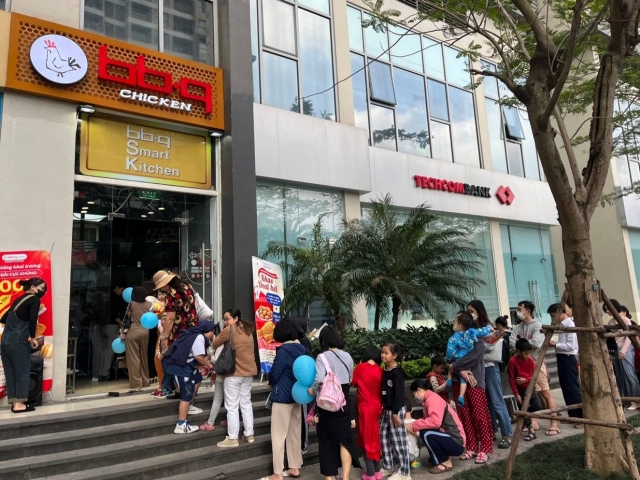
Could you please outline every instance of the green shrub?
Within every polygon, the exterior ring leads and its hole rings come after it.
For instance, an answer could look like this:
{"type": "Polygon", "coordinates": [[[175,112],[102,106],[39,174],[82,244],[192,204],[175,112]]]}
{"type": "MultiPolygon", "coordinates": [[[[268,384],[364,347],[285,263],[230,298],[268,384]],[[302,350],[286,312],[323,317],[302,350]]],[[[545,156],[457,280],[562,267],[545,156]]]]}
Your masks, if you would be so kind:
{"type": "Polygon", "coordinates": [[[401,366],[405,374],[407,379],[425,378],[427,374],[430,370],[431,364],[431,360],[428,358],[420,358],[422,359],[403,361],[401,366]]]}
{"type": "MultiPolygon", "coordinates": [[[[390,341],[395,341],[404,347],[404,353],[403,368],[407,361],[419,360],[436,356],[444,356],[446,352],[447,342],[453,331],[451,322],[441,322],[435,328],[407,326],[406,330],[395,329],[397,330],[383,329],[377,332],[361,328],[347,331],[343,336],[346,351],[353,357],[355,363],[359,363],[365,348],[371,345],[375,345],[381,348],[384,343],[390,341]]],[[[313,340],[314,356],[320,353],[318,341],[313,340]]]]}

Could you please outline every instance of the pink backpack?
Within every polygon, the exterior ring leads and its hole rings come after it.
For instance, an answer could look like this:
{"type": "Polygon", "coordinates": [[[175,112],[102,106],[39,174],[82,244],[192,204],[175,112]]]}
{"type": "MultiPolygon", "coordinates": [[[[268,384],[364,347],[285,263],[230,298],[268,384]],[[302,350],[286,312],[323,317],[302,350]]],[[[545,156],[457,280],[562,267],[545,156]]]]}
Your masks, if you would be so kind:
{"type": "Polygon", "coordinates": [[[322,361],[326,371],[326,375],[316,401],[317,407],[327,411],[334,412],[342,409],[346,405],[346,401],[341,384],[336,374],[331,369],[323,353],[318,356],[322,361]]]}

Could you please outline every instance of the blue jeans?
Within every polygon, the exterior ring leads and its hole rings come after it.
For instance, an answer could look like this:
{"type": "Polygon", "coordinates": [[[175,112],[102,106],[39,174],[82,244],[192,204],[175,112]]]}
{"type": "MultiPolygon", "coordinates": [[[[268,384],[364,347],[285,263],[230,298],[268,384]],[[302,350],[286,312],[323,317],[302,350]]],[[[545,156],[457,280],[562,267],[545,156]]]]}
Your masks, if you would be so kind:
{"type": "Polygon", "coordinates": [[[487,400],[493,427],[494,434],[498,431],[498,421],[502,437],[513,437],[513,431],[511,422],[506,405],[504,401],[504,396],[502,388],[499,368],[496,366],[485,368],[485,379],[487,400]]]}

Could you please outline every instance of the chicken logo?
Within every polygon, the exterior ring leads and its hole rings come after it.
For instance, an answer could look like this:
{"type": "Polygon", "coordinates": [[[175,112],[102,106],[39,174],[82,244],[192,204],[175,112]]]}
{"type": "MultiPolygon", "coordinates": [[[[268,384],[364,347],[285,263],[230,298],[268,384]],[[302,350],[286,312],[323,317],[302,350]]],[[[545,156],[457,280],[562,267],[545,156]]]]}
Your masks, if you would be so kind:
{"type": "Polygon", "coordinates": [[[87,57],[78,44],[69,38],[59,35],[45,35],[35,40],[30,49],[30,58],[33,68],[43,77],[51,82],[64,85],[68,85],[76,83],[83,79],[87,73],[88,65],[87,57]]]}

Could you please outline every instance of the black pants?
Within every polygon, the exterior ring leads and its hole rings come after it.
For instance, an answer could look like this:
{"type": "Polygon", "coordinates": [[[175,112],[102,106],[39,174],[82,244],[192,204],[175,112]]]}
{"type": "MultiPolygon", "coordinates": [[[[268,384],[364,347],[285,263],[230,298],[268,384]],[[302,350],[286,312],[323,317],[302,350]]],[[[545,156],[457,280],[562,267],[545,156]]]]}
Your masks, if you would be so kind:
{"type": "Polygon", "coordinates": [[[0,354],[5,373],[7,394],[9,403],[26,402],[29,394],[31,361],[30,356],[31,350],[28,342],[29,332],[29,323],[21,321],[14,312],[10,312],[8,316],[6,325],[2,337],[1,353],[0,354]]]}
{"type": "MultiPolygon", "coordinates": [[[[582,403],[581,390],[579,380],[578,363],[575,355],[557,354],[557,363],[559,380],[564,400],[566,405],[573,405],[582,403]]],[[[567,412],[570,417],[581,418],[583,417],[582,409],[574,409],[567,412]]]]}
{"type": "MultiPolygon", "coordinates": [[[[534,389],[531,397],[528,409],[527,411],[530,413],[534,413],[543,409],[539,398],[537,394],[534,389]]],[[[518,393],[522,400],[524,400],[526,393],[527,388],[518,388],[518,393]]],[[[525,426],[530,429],[532,425],[532,419],[528,417],[525,417],[525,426]]],[[[522,404],[518,402],[518,406],[521,408],[522,404]]]]}

